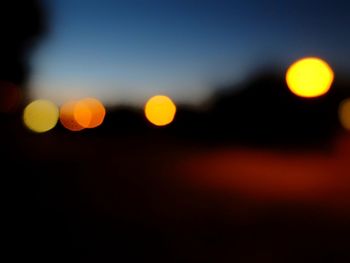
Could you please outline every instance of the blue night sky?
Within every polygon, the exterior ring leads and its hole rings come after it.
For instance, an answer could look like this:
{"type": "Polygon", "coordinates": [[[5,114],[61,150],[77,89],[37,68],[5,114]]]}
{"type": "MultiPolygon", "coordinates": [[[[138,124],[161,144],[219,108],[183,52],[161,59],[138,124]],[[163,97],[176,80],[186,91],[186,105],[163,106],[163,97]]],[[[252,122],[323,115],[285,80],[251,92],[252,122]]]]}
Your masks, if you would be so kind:
{"type": "Polygon", "coordinates": [[[31,87],[33,98],[49,98],[60,104],[65,100],[91,96],[99,98],[108,104],[117,103],[142,103],[150,96],[156,93],[168,94],[180,102],[198,102],[207,97],[215,86],[229,81],[235,83],[245,78],[259,66],[273,62],[278,64],[282,69],[295,60],[304,56],[318,56],[324,58],[336,69],[350,72],[350,6],[344,1],[275,1],[247,0],[233,1],[214,0],[210,1],[200,0],[158,0],[46,0],[49,32],[33,53],[31,87]]]}

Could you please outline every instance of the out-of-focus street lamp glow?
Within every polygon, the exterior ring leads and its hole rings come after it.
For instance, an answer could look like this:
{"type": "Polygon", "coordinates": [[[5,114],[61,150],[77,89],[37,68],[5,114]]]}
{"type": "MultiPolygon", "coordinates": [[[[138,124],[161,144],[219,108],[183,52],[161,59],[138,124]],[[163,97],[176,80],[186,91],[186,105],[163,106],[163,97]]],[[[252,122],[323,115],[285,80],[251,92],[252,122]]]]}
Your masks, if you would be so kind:
{"type": "Polygon", "coordinates": [[[298,96],[308,98],[317,97],[326,94],[330,89],[334,79],[334,73],[330,66],[324,61],[318,58],[309,57],[299,60],[292,64],[287,71],[286,77],[286,81],[288,86],[292,93],[298,96]]]}
{"type": "Polygon", "coordinates": [[[153,124],[157,126],[164,126],[170,124],[173,120],[175,116],[176,112],[176,106],[172,100],[169,97],[161,95],[156,95],[148,100],[145,106],[145,114],[147,119],[153,124]]]}
{"type": "Polygon", "coordinates": [[[60,121],[63,126],[67,129],[73,131],[79,131],[83,129],[85,129],[75,120],[74,115],[75,107],[77,103],[77,101],[71,101],[64,103],[60,108],[60,121]]]}
{"type": "Polygon", "coordinates": [[[31,103],[25,107],[23,114],[23,120],[26,126],[31,130],[35,132],[40,133],[46,132],[54,128],[57,123],[59,116],[59,112],[58,108],[55,104],[50,101],[46,100],[36,100],[31,103]]]}
{"type": "Polygon", "coordinates": [[[349,130],[350,130],[350,98],[344,100],[340,103],[338,112],[339,116],[339,120],[344,129],[349,130]]]}
{"type": "Polygon", "coordinates": [[[88,106],[84,103],[82,101],[78,101],[80,102],[77,102],[74,108],[74,118],[77,123],[84,128],[88,128],[92,118],[92,113],[88,106]]]}
{"type": "Polygon", "coordinates": [[[98,100],[93,98],[87,98],[79,101],[75,106],[74,113],[74,117],[77,123],[83,127],[86,128],[95,128],[99,126],[103,123],[105,116],[106,112],[105,108],[102,103],[98,100]]]}

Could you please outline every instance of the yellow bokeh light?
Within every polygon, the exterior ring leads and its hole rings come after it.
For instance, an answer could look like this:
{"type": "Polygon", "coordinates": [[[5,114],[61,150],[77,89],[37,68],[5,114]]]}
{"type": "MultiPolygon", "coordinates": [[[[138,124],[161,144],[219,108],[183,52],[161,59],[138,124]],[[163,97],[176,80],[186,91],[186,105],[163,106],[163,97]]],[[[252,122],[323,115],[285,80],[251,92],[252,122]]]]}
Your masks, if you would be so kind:
{"type": "Polygon", "coordinates": [[[40,133],[46,132],[54,128],[57,123],[59,116],[59,112],[58,108],[55,104],[50,101],[46,100],[36,100],[31,103],[25,107],[23,114],[23,120],[26,126],[31,130],[35,132],[40,133]]]}
{"type": "Polygon", "coordinates": [[[83,129],[85,129],[75,120],[74,115],[75,107],[78,102],[76,101],[71,101],[64,103],[60,108],[60,121],[63,126],[67,129],[73,131],[79,131],[83,129]]]}
{"type": "Polygon", "coordinates": [[[157,126],[164,126],[170,124],[173,120],[175,116],[176,112],[176,107],[172,100],[169,97],[161,95],[156,95],[148,100],[145,106],[145,114],[148,120],[153,124],[157,126]]]}
{"type": "Polygon", "coordinates": [[[326,94],[330,89],[334,79],[334,73],[330,66],[324,61],[318,58],[309,57],[311,58],[305,58],[297,61],[289,67],[286,76],[286,81],[289,88],[295,95],[302,97],[308,98],[317,97],[326,94]]]}
{"type": "Polygon", "coordinates": [[[350,98],[344,100],[340,103],[338,112],[339,116],[339,120],[344,129],[349,130],[350,130],[350,98]]]}

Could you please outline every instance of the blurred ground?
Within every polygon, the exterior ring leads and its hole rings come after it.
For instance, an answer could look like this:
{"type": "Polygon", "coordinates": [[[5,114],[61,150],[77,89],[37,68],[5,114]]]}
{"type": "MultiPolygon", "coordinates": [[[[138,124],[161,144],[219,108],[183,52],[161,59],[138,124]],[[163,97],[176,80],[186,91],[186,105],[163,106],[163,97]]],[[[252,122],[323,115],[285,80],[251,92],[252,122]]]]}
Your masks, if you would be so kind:
{"type": "Polygon", "coordinates": [[[26,209],[17,211],[22,217],[16,218],[22,227],[15,244],[30,248],[31,254],[40,258],[43,247],[53,249],[58,256],[52,256],[52,260],[65,255],[73,248],[78,255],[76,260],[97,262],[145,260],[175,262],[349,262],[350,208],[350,185],[348,159],[350,152],[350,135],[339,134],[333,142],[333,148],[326,151],[314,150],[275,150],[229,145],[225,147],[191,143],[179,140],[170,136],[130,136],[116,137],[81,135],[58,131],[39,135],[23,131],[17,139],[19,149],[14,170],[22,168],[24,173],[15,175],[17,202],[26,209]]]}

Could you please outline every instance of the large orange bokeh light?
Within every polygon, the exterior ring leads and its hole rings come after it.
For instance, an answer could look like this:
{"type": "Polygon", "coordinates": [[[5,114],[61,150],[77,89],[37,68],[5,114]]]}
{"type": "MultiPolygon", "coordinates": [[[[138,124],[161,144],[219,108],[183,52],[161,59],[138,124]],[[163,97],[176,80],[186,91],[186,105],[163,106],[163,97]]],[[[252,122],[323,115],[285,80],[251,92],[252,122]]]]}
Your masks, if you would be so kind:
{"type": "Polygon", "coordinates": [[[79,131],[85,128],[83,127],[75,120],[74,115],[75,108],[78,101],[71,101],[64,103],[60,108],[60,121],[63,126],[67,129],[73,131],[79,131]]]}
{"type": "Polygon", "coordinates": [[[156,95],[148,100],[145,106],[145,114],[148,120],[153,124],[157,126],[164,126],[170,124],[173,120],[175,116],[176,112],[176,107],[172,100],[169,97],[161,95],[156,95]]]}
{"type": "Polygon", "coordinates": [[[81,126],[85,128],[94,128],[99,126],[103,123],[105,116],[106,112],[105,108],[102,103],[98,100],[93,98],[85,98],[87,99],[83,99],[76,103],[74,111],[74,117],[77,123],[81,126]]]}
{"type": "Polygon", "coordinates": [[[286,81],[288,86],[292,93],[298,96],[307,98],[311,98],[320,96],[326,94],[330,89],[334,79],[334,73],[330,66],[324,61],[318,58],[311,57],[299,60],[290,66],[286,74],[286,81]]]}

